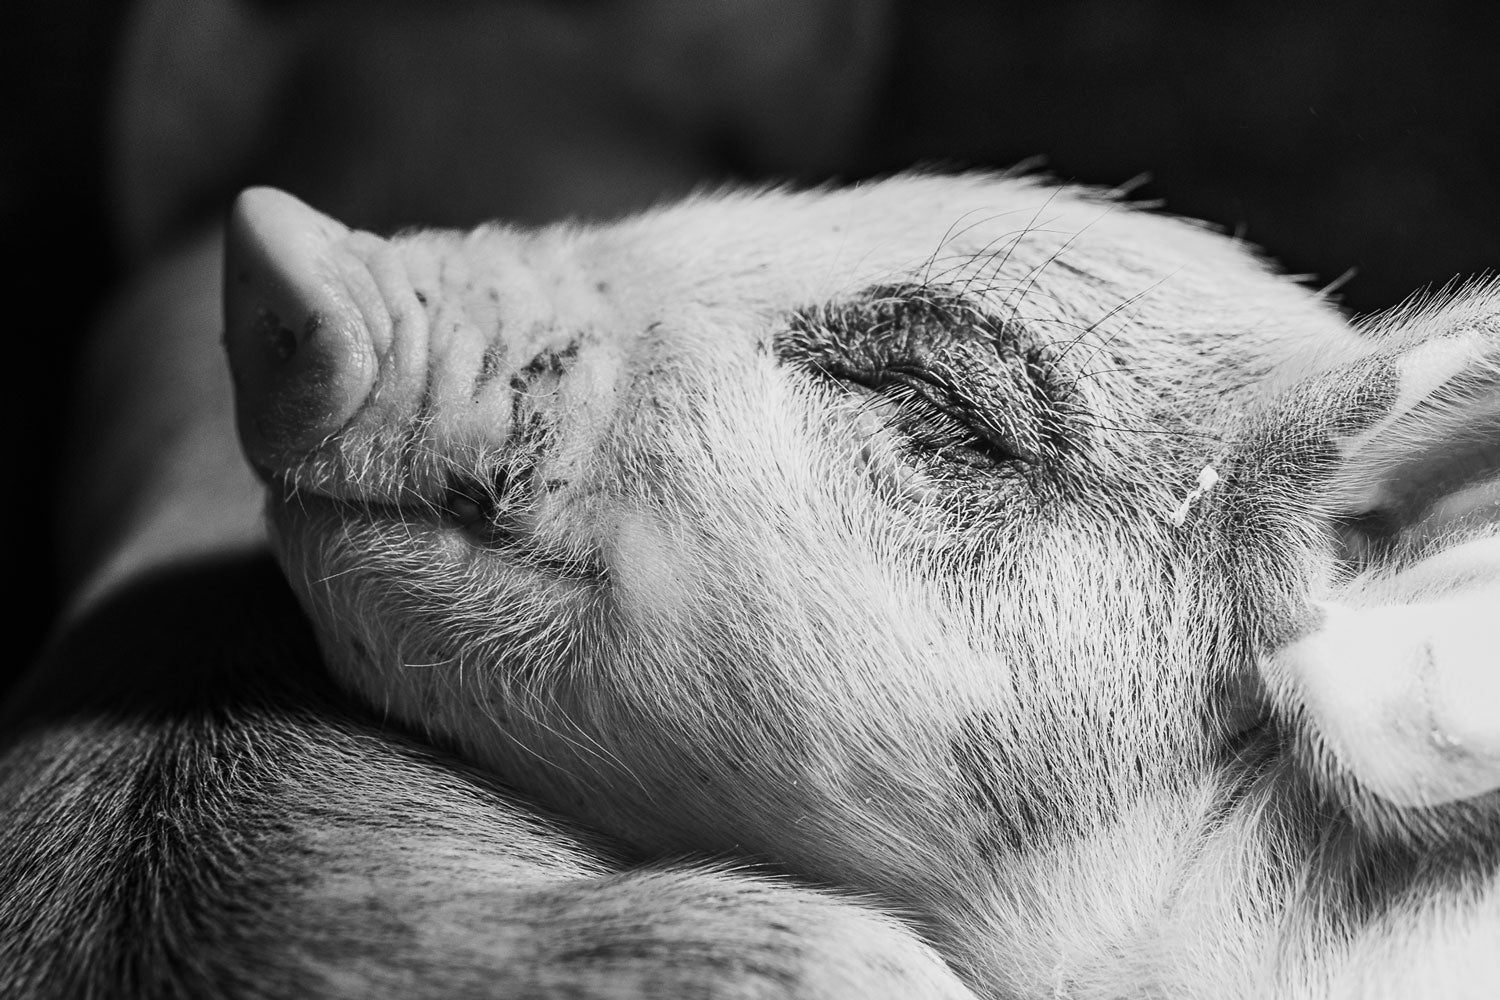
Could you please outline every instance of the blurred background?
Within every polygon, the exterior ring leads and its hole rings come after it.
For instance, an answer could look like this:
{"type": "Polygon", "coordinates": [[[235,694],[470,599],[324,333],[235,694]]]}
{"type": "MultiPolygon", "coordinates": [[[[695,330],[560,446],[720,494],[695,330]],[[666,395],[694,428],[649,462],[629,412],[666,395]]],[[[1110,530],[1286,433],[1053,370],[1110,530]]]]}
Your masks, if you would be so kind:
{"type": "Polygon", "coordinates": [[[71,362],[111,289],[245,182],[279,182],[360,225],[464,224],[497,214],[534,222],[566,211],[603,216],[710,179],[852,180],[915,165],[1000,168],[1033,158],[1053,177],[1108,186],[1135,183],[1134,195],[1247,238],[1319,286],[1338,279],[1340,300],[1355,313],[1388,308],[1419,289],[1500,267],[1500,4],[1456,3],[1120,0],[925,0],[723,3],[404,0],[202,0],[198,3],[56,0],[9,7],[0,36],[0,89],[8,127],[0,146],[0,232],[5,288],[9,617],[21,635],[0,682],[35,653],[58,607],[59,584],[49,565],[52,539],[80,527],[59,522],[57,456],[71,362]]]}

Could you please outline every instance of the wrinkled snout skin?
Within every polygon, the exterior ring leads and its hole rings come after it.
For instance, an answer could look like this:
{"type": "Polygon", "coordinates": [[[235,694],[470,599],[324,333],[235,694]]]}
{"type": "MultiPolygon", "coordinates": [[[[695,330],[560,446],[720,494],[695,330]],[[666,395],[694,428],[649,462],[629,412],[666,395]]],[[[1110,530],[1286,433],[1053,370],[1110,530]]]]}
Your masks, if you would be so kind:
{"type": "Polygon", "coordinates": [[[908,915],[972,987],[985,994],[1285,996],[1412,995],[1493,971],[1500,930],[1500,727],[1496,479],[1500,469],[1500,295],[1485,286],[1360,327],[1223,236],[1097,195],[1014,178],[908,176],[845,191],[710,196],[604,226],[410,233],[391,240],[351,230],[278,191],[246,191],[231,218],[225,267],[226,334],[245,454],[266,482],[276,545],[336,675],[373,705],[498,774],[544,806],[603,831],[647,858],[694,854],[758,860],[816,881],[859,891],[908,915]]]}

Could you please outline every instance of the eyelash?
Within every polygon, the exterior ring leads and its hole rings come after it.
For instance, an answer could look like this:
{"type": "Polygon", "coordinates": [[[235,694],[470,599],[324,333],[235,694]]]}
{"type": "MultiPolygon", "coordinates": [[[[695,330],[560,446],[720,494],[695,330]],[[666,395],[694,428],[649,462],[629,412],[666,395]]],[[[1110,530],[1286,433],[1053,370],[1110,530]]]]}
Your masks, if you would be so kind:
{"type": "Polygon", "coordinates": [[[893,382],[874,387],[853,381],[844,383],[861,397],[864,409],[899,434],[909,454],[928,462],[956,462],[975,468],[996,468],[1011,456],[996,456],[994,446],[957,418],[942,410],[923,394],[903,382],[893,382]]]}
{"type": "Polygon", "coordinates": [[[923,395],[907,387],[898,385],[890,388],[899,422],[897,426],[912,442],[922,447],[935,457],[956,460],[968,465],[990,467],[998,465],[1001,460],[994,455],[992,446],[973,430],[951,414],[942,411],[923,395]]]}

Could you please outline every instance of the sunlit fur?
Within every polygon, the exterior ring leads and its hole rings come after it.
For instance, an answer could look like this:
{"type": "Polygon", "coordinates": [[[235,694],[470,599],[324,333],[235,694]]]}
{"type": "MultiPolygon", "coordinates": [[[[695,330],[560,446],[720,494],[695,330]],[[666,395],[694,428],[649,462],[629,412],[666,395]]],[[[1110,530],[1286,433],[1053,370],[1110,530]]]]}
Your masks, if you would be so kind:
{"type": "MultiPolygon", "coordinates": [[[[1374,807],[1319,754],[1292,705],[1260,719],[1258,658],[1317,624],[1311,603],[1382,567],[1339,540],[1352,488],[1444,432],[1392,423],[1393,437],[1342,447],[1384,417],[1374,356],[1396,393],[1406,360],[1461,321],[1473,400],[1493,433],[1498,304],[1492,287],[1466,287],[1446,311],[1415,308],[1360,334],[1313,292],[1274,274],[1226,237],[1101,196],[1013,178],[914,176],[847,191],[711,195],[601,228],[415,234],[361,250],[392,309],[423,297],[429,362],[304,461],[274,470],[271,513],[284,561],[340,678],[377,707],[497,774],[542,804],[650,857],[704,856],[753,861],[893,906],[984,996],[1480,996],[1500,978],[1495,795],[1448,813],[1409,816],[1374,807]],[[1056,447],[1012,468],[968,470],[910,448],[887,410],[799,362],[795,345],[873,288],[895,288],[1025,343],[1057,379],[1056,447]],[[504,470],[503,533],[490,538],[444,518],[444,493],[456,475],[482,487],[504,470]],[[515,404],[508,378],[545,350],[576,348],[557,377],[515,404]],[[475,381],[484,344],[503,350],[499,377],[475,381]],[[1220,478],[1174,519],[1207,466],[1220,478]]],[[[1448,406],[1423,419],[1456,428],[1465,411],[1448,406]]]]}

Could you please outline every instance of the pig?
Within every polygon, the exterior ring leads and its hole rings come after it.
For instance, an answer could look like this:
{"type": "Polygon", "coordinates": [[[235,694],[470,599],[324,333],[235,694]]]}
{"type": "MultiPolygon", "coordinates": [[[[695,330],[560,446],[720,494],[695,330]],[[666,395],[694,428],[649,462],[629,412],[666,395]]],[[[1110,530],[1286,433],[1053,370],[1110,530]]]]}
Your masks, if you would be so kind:
{"type": "MultiPolygon", "coordinates": [[[[821,957],[865,936],[851,927],[833,944],[809,931],[881,920],[879,979],[900,996],[1489,996],[1500,979],[1500,625],[1500,289],[1479,281],[1357,323],[1229,238],[1102,193],[1010,175],[909,175],[841,190],[721,191],[603,225],[409,232],[389,239],[352,229],[275,189],[245,191],[227,226],[223,305],[237,425],[247,459],[263,482],[275,551],[336,684],[381,718],[511,787],[524,803],[687,885],[731,884],[750,894],[794,891],[705,861],[789,877],[841,916],[807,918],[790,899],[776,924],[821,957]]],[[[589,887],[647,927],[728,943],[765,940],[754,903],[690,904],[589,887]]],[[[718,942],[700,945],[723,996],[764,968],[718,942]]],[[[822,992],[799,972],[771,976],[786,995],[875,995],[866,984],[822,992]]],[[[452,836],[446,848],[474,865],[509,856],[482,837],[452,836]]],[[[435,804],[380,838],[383,851],[453,813],[435,804]]],[[[700,948],[658,946],[663,976],[700,948]]],[[[582,929],[609,922],[580,904],[582,929]]]]}

